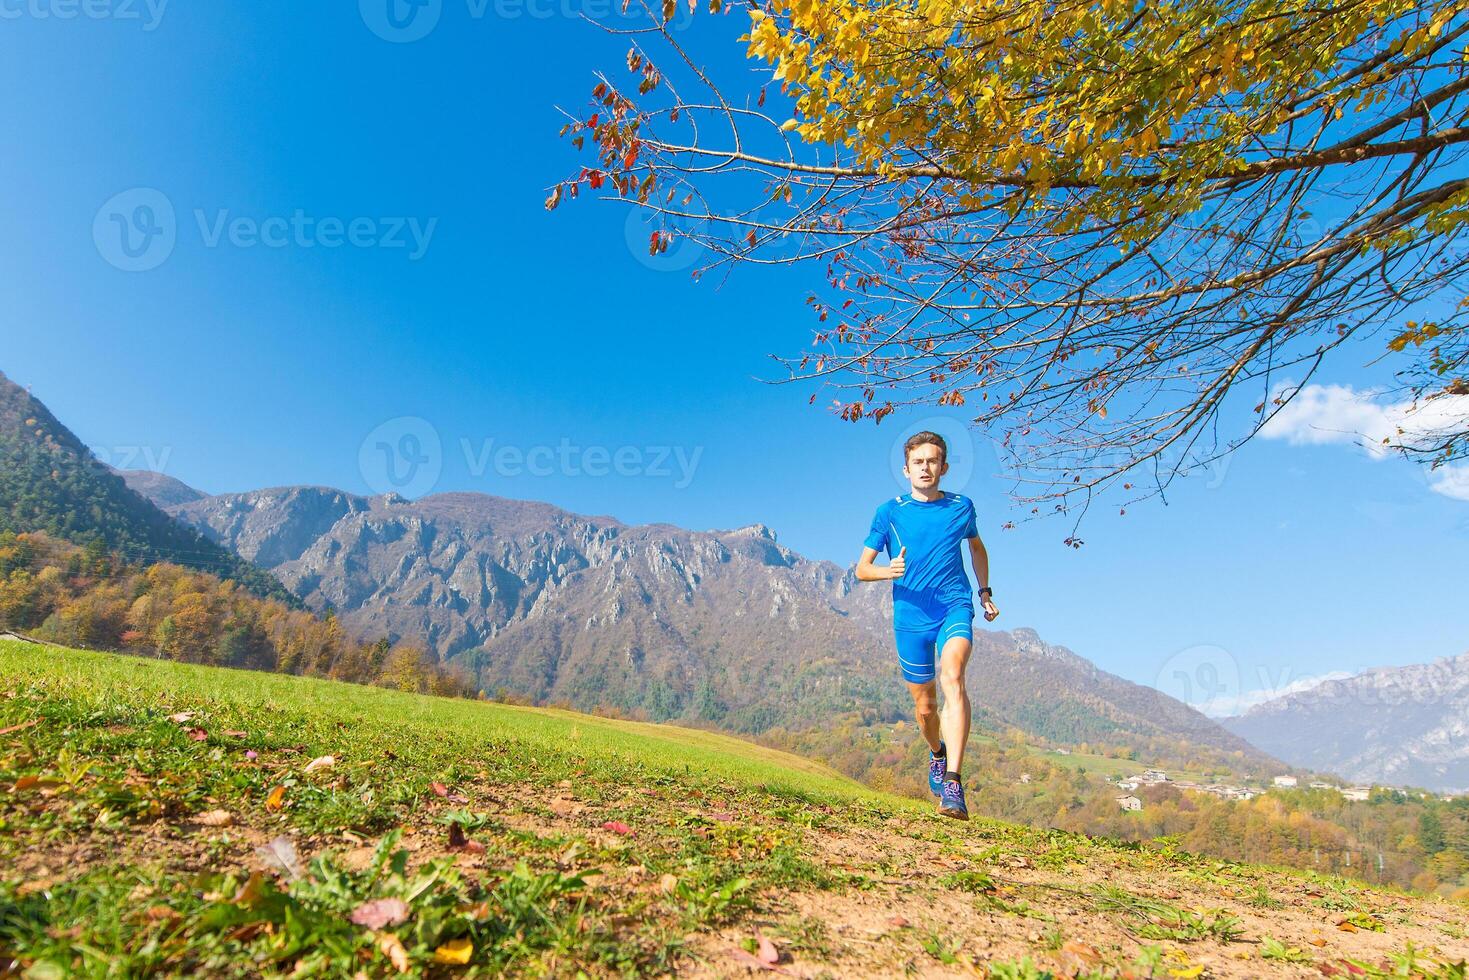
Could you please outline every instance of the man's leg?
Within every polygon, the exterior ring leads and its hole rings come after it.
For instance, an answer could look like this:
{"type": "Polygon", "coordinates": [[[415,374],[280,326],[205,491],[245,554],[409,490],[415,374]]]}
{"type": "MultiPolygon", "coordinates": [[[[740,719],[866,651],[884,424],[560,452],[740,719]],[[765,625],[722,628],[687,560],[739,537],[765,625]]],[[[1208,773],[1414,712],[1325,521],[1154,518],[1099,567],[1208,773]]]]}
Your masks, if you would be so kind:
{"type": "Polygon", "coordinates": [[[905,682],[914,700],[915,716],[919,729],[932,752],[937,752],[941,738],[941,728],[935,681],[931,680],[924,683],[905,682]]]}
{"type": "Polygon", "coordinates": [[[940,658],[939,679],[944,695],[940,726],[947,753],[947,772],[960,773],[971,722],[971,707],[965,682],[966,669],[972,648],[971,639],[956,635],[945,643],[940,658]]]}

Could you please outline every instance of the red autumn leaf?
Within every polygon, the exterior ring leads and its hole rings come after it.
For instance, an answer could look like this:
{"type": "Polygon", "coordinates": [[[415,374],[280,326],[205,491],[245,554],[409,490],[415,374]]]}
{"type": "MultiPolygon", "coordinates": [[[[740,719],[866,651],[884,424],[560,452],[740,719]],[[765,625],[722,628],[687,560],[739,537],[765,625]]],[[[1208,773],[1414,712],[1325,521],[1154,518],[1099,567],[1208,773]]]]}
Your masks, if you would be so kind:
{"type": "Polygon", "coordinates": [[[621,835],[632,835],[633,829],[623,822],[615,820],[609,820],[602,823],[603,828],[621,835]]]}
{"type": "Polygon", "coordinates": [[[386,898],[365,902],[352,912],[350,919],[353,923],[372,929],[381,929],[399,924],[407,919],[410,911],[406,902],[398,898],[386,898]]]}
{"type": "Polygon", "coordinates": [[[729,955],[746,966],[751,968],[782,973],[788,972],[778,966],[764,962],[756,956],[739,947],[734,947],[729,950],[729,955]]]}
{"type": "Polygon", "coordinates": [[[187,730],[186,734],[189,739],[196,741],[205,741],[208,736],[207,731],[201,728],[195,727],[187,730]]]}
{"type": "Polygon", "coordinates": [[[446,785],[440,782],[434,781],[429,784],[431,789],[434,794],[440,797],[446,797],[450,794],[446,785]]]}
{"type": "Polygon", "coordinates": [[[756,243],[757,237],[755,230],[752,229],[746,236],[746,240],[748,245],[753,247],[756,243]]]}

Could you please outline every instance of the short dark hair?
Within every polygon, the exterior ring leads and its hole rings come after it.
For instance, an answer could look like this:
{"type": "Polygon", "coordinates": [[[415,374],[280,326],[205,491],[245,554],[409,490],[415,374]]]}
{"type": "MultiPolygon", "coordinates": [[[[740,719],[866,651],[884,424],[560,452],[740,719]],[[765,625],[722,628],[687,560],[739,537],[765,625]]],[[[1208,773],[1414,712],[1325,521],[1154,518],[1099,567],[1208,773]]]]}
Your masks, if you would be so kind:
{"type": "Polygon", "coordinates": [[[930,444],[937,446],[941,450],[943,462],[947,462],[947,445],[942,436],[930,431],[921,431],[908,438],[904,445],[904,464],[906,465],[911,451],[921,445],[930,444]]]}

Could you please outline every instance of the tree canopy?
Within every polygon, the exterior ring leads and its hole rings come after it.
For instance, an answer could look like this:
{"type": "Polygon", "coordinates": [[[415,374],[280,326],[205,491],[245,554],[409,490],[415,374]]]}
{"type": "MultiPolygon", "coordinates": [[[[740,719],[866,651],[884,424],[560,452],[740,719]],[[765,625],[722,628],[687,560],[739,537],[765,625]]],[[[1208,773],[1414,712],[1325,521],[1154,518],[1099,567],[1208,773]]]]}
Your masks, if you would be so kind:
{"type": "Polygon", "coordinates": [[[770,67],[776,88],[717,80],[688,39],[671,29],[672,3],[648,9],[649,28],[631,33],[627,85],[606,74],[562,133],[598,158],[550,191],[548,209],[587,190],[657,212],[649,250],[659,254],[681,234],[707,250],[697,275],[723,265],[810,262],[820,275],[806,300],[816,321],[808,349],[778,358],[790,379],[816,380],[836,390],[833,406],[843,418],[880,420],[906,405],[962,405],[1008,457],[1019,498],[1065,511],[1115,482],[1138,497],[1162,491],[1176,474],[1238,447],[1279,411],[1327,360],[1349,345],[1391,358],[1399,386],[1419,402],[1438,401],[1433,431],[1402,431],[1395,447],[1434,466],[1466,456],[1469,382],[1464,325],[1469,168],[1464,167],[1467,3],[1180,0],[1171,3],[900,0],[767,0],[748,8],[747,56],[770,67]]]}

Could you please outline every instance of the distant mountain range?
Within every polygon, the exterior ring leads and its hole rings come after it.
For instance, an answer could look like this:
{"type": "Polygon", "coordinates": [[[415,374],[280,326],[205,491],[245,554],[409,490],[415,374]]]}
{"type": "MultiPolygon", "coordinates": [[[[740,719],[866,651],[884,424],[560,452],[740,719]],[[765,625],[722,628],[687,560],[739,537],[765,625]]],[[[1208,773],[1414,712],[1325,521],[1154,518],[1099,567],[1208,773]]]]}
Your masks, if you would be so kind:
{"type": "Polygon", "coordinates": [[[297,600],[269,574],[171,518],[148,498],[129,488],[119,476],[103,464],[29,392],[0,373],[0,531],[42,531],[79,545],[103,547],[141,563],[164,560],[231,578],[256,593],[298,605],[297,600]]]}
{"type": "Polygon", "coordinates": [[[1294,765],[1337,774],[1354,782],[1417,786],[1442,792],[1469,793],[1469,653],[1427,664],[1378,668],[1344,679],[1336,679],[1259,704],[1239,716],[1219,720],[1225,727],[1271,754],[1294,765]]]}
{"type": "MultiPolygon", "coordinates": [[[[824,724],[837,712],[865,712],[886,722],[910,717],[911,702],[897,677],[890,635],[890,588],[857,582],[851,569],[806,558],[780,545],[771,529],[759,524],[727,531],[692,531],[665,524],[630,526],[611,517],[577,515],[543,503],[468,493],[437,494],[412,501],[391,494],[369,498],[321,487],[287,487],[209,497],[158,474],[125,473],[129,484],[213,540],[275,574],[312,609],[331,608],[353,630],[425,640],[444,657],[469,669],[483,688],[554,702],[645,709],[653,718],[699,721],[743,733],[824,724]]],[[[1010,726],[1067,744],[1085,741],[1194,749],[1244,769],[1278,764],[1180,701],[1107,673],[1064,648],[1047,645],[1030,629],[977,631],[972,685],[977,721],[996,730],[1010,726]]]]}

